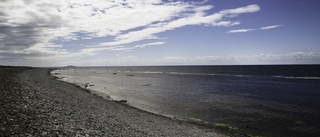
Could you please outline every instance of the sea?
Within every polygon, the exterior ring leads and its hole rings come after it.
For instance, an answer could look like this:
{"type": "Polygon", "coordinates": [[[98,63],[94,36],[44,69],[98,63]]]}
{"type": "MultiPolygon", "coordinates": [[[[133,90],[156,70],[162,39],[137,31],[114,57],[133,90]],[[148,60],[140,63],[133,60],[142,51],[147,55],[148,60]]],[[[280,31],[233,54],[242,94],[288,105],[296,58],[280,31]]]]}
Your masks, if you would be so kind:
{"type": "Polygon", "coordinates": [[[51,72],[51,74],[66,82],[72,83],[92,91],[96,94],[107,97],[112,100],[118,101],[139,109],[178,120],[189,122],[195,124],[234,136],[293,137],[320,137],[320,65],[227,65],[225,66],[137,66],[103,67],[66,67],[57,69],[51,72]]]}

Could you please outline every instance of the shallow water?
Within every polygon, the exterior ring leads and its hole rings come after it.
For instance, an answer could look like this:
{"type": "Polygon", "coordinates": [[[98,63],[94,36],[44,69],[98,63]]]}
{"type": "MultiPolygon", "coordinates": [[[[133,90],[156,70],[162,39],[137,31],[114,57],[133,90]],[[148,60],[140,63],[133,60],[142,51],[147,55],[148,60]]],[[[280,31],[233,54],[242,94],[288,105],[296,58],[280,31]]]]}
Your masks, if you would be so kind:
{"type": "Polygon", "coordinates": [[[315,65],[310,66],[195,66],[173,67],[100,67],[64,69],[54,71],[55,75],[63,78],[64,81],[75,83],[84,87],[89,83],[87,88],[110,95],[112,99],[119,100],[127,100],[129,105],[148,111],[159,114],[164,115],[214,128],[228,131],[236,135],[288,136],[320,136],[320,80],[318,71],[320,67],[315,65]]]}

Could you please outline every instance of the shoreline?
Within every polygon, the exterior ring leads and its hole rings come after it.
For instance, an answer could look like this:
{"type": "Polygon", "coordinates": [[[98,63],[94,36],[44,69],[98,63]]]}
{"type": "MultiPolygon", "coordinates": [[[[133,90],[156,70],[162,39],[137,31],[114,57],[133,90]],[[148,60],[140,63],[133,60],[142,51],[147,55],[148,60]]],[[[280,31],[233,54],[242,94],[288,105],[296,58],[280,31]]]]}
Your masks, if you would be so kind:
{"type": "Polygon", "coordinates": [[[146,109],[141,108],[137,107],[136,107],[131,104],[125,99],[110,97],[112,96],[104,92],[102,92],[98,90],[90,88],[90,87],[94,87],[96,85],[91,85],[91,83],[78,83],[80,82],[73,83],[67,80],[64,80],[65,77],[60,76],[59,77],[60,73],[54,73],[55,69],[52,70],[50,70],[49,73],[50,76],[55,78],[58,82],[59,81],[73,85],[87,91],[88,92],[95,95],[103,98],[107,100],[123,104],[124,105],[131,107],[135,109],[142,110],[140,111],[146,112],[151,114],[160,116],[168,118],[173,120],[177,120],[183,122],[188,122],[186,121],[181,119],[177,119],[175,116],[166,114],[162,114],[159,112],[153,111],[149,111],[146,109]]]}
{"type": "MultiPolygon", "coordinates": [[[[102,97],[92,94],[88,91],[72,84],[57,80],[49,74],[51,69],[39,68],[31,68],[15,73],[14,80],[16,86],[19,86],[18,91],[23,91],[23,99],[17,99],[16,102],[26,102],[23,107],[28,111],[28,115],[18,113],[13,115],[27,116],[26,123],[29,123],[28,128],[23,127],[23,123],[16,121],[10,124],[5,124],[2,122],[5,116],[1,116],[1,135],[8,136],[14,135],[19,136],[31,135],[38,136],[54,136],[58,135],[67,136],[218,136],[226,136],[210,129],[193,124],[168,118],[163,116],[147,112],[130,106],[120,102],[107,100],[102,97]]],[[[12,121],[16,120],[8,119],[12,121]]]]}
{"type": "MultiPolygon", "coordinates": [[[[187,75],[179,68],[158,68],[154,67],[148,68],[131,67],[103,68],[94,68],[64,69],[60,69],[54,72],[60,73],[59,77],[70,83],[87,85],[87,87],[110,95],[116,99],[126,99],[129,104],[136,108],[142,108],[142,110],[150,112],[160,112],[155,114],[168,117],[208,128],[232,136],[316,136],[319,132],[316,123],[319,119],[316,116],[313,121],[305,120],[316,115],[318,111],[315,107],[306,105],[311,103],[318,104],[317,97],[309,94],[318,95],[317,89],[320,88],[316,80],[294,79],[290,79],[283,77],[275,78],[270,76],[244,77],[229,77],[193,75],[187,75]],[[174,72],[178,72],[174,74],[162,73],[163,72],[174,72]],[[172,114],[168,116],[165,114],[172,114]],[[307,94],[302,93],[307,92],[307,94]]],[[[200,68],[193,69],[188,68],[185,69],[191,72],[210,72],[211,67],[204,70],[200,68]]],[[[298,66],[294,70],[304,70],[303,66],[298,66]]],[[[305,74],[312,74],[310,71],[305,74]]]]}
{"type": "Polygon", "coordinates": [[[66,77],[58,76],[61,74],[59,73],[54,73],[55,70],[60,70],[55,68],[49,70],[49,76],[50,76],[54,78],[58,81],[60,81],[80,88],[86,91],[91,94],[95,95],[104,99],[110,101],[117,103],[130,108],[135,109],[142,112],[142,113],[146,113],[157,116],[157,117],[161,117],[172,120],[172,121],[177,122],[180,124],[184,124],[192,126],[200,129],[205,131],[206,132],[215,132],[222,135],[224,137],[237,135],[237,133],[228,131],[231,128],[235,128],[233,127],[225,124],[219,123],[215,123],[214,126],[215,126],[222,129],[218,130],[205,124],[204,123],[201,119],[195,118],[190,118],[189,120],[185,119],[180,119],[176,117],[173,115],[166,114],[162,114],[159,112],[148,111],[148,110],[142,108],[136,107],[132,105],[124,99],[118,99],[112,98],[109,94],[93,89],[89,88],[95,85],[91,85],[91,83],[78,83],[80,82],[73,83],[67,80],[62,80],[66,77]]]}

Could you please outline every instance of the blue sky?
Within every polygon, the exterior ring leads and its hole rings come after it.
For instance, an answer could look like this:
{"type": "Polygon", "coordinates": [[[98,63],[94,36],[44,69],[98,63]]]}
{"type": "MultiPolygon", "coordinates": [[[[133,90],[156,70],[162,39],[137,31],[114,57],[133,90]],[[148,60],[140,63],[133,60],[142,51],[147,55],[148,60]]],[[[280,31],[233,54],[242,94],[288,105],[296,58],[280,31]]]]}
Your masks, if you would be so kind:
{"type": "Polygon", "coordinates": [[[0,65],[56,66],[74,65],[81,66],[164,65],[216,65],[261,64],[320,64],[320,26],[320,20],[319,11],[320,1],[314,0],[201,0],[194,1],[164,0],[120,0],[116,1],[106,0],[67,0],[45,1],[19,0],[0,1],[0,65]]]}

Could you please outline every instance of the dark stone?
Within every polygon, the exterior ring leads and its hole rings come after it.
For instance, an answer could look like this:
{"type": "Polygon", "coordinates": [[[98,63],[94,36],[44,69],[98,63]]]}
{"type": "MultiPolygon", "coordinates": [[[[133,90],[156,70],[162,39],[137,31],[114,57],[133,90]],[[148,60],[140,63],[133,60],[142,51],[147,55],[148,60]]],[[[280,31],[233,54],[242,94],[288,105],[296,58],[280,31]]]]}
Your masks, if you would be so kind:
{"type": "Polygon", "coordinates": [[[123,100],[119,100],[118,102],[125,103],[127,103],[127,100],[121,99],[123,100]]]}

